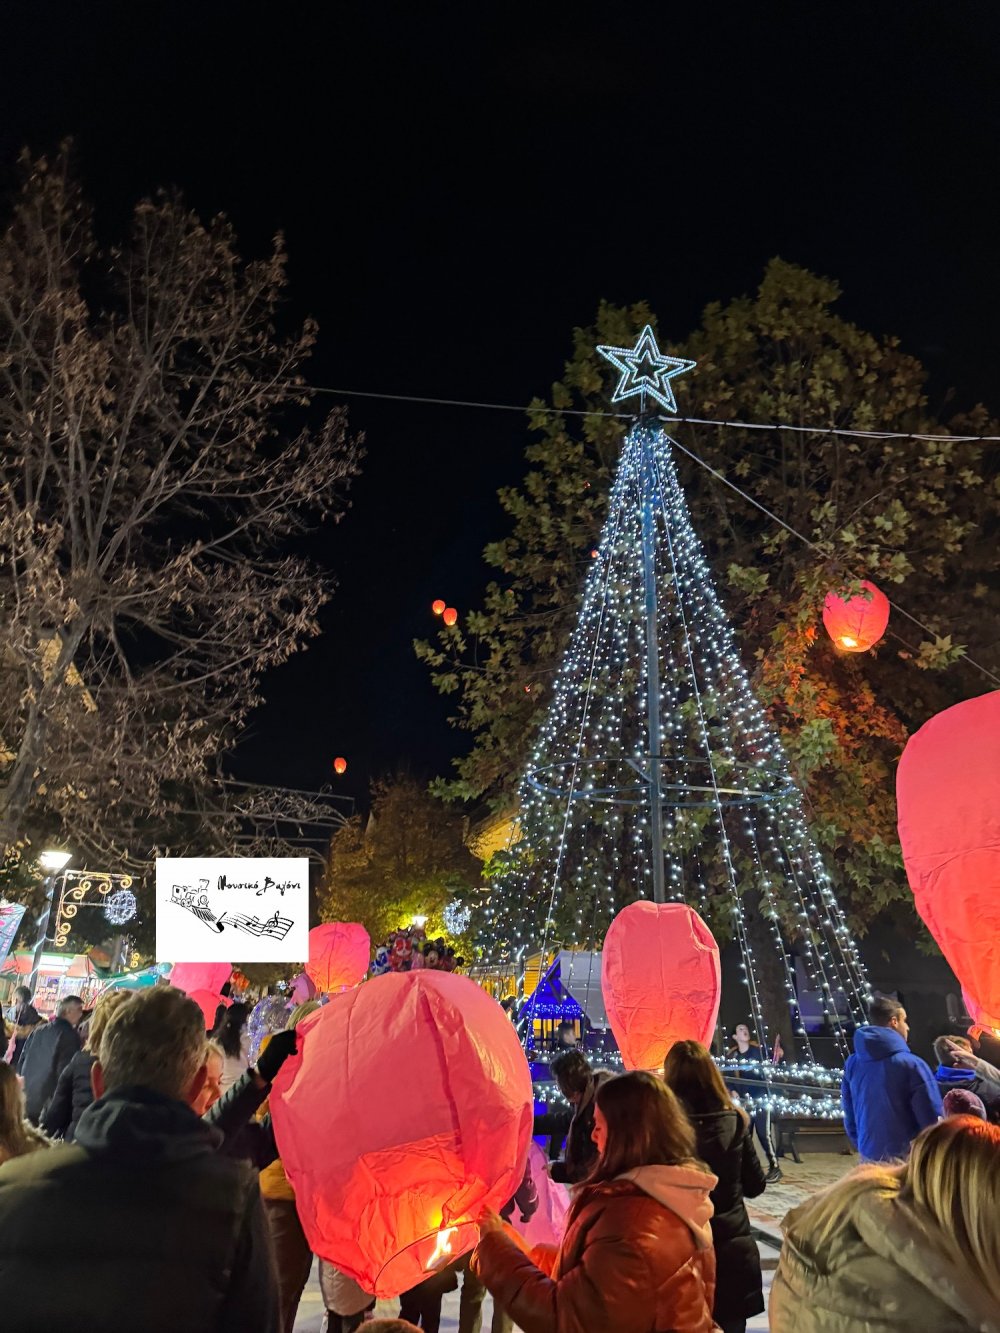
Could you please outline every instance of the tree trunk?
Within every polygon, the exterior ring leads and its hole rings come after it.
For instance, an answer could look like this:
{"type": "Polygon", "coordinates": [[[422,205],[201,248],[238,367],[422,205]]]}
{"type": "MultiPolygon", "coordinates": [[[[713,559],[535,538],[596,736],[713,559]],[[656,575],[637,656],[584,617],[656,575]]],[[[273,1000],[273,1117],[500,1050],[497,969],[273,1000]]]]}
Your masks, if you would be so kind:
{"type": "Polygon", "coordinates": [[[747,940],[754,959],[754,970],[763,1017],[768,1031],[768,1040],[773,1044],[779,1034],[786,1061],[791,1062],[797,1060],[798,1053],[793,1015],[786,987],[787,979],[786,971],[773,936],[770,923],[763,913],[760,895],[751,890],[742,899],[747,940]]]}

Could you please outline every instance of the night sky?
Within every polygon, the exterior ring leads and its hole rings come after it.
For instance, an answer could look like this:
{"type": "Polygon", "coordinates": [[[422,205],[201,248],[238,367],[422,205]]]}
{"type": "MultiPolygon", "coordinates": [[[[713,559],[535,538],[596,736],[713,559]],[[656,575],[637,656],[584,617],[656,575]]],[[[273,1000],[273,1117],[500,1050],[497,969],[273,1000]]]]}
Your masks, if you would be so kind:
{"type": "MultiPolygon", "coordinates": [[[[599,300],[652,302],[666,338],[686,335],[706,303],[751,290],[775,253],[841,280],[844,312],[867,328],[897,334],[930,368],[932,403],[1000,402],[999,107],[996,74],[1000,13],[986,2],[721,5],[547,3],[494,5],[178,3],[19,3],[0,19],[0,187],[9,188],[20,147],[42,151],[74,135],[79,167],[103,231],[112,237],[137,197],[161,185],[178,185],[199,213],[227,212],[250,255],[282,228],[290,251],[291,316],[316,315],[321,335],[308,378],[335,388],[524,404],[560,375],[574,325],[591,322],[599,300]]],[[[311,544],[341,583],[318,642],[267,680],[267,700],[236,763],[244,777],[313,788],[329,781],[335,754],[351,761],[340,791],[363,798],[370,777],[402,761],[422,776],[445,770],[459,740],[410,643],[435,629],[428,603],[439,595],[462,610],[477,602],[488,575],[479,551],[506,529],[494,492],[522,476],[526,426],[518,414],[350,399],[351,423],[367,435],[368,456],[347,517],[311,544]]],[[[697,410],[695,376],[682,406],[697,410]]]]}

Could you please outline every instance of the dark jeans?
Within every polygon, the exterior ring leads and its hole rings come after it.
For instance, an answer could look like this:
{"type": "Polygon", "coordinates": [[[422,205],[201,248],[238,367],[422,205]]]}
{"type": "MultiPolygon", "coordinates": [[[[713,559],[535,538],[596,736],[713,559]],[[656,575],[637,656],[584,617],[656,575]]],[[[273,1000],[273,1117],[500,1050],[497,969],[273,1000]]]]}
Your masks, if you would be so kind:
{"type": "Polygon", "coordinates": [[[723,1333],[746,1333],[746,1319],[722,1322],[719,1327],[723,1333]]]}
{"type": "MultiPolygon", "coordinates": [[[[486,1293],[486,1288],[471,1271],[469,1264],[470,1255],[466,1257],[462,1265],[462,1277],[458,1333],[481,1333],[482,1321],[482,1307],[486,1293]]],[[[494,1300],[491,1333],[512,1333],[513,1321],[494,1300]]]]}
{"type": "Polygon", "coordinates": [[[356,1314],[341,1316],[328,1311],[327,1315],[328,1323],[327,1327],[328,1333],[353,1333],[363,1325],[366,1312],[362,1311],[356,1314]]]}
{"type": "Polygon", "coordinates": [[[294,1201],[265,1198],[263,1201],[274,1254],[279,1297],[280,1333],[292,1333],[297,1309],[311,1269],[312,1254],[300,1223],[294,1201]]]}

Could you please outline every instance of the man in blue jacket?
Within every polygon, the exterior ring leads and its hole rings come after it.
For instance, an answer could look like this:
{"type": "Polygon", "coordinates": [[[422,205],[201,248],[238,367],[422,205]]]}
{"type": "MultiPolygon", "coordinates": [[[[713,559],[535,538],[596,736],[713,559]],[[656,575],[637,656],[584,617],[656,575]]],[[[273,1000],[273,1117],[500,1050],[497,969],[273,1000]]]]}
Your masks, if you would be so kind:
{"type": "Polygon", "coordinates": [[[907,1041],[909,1030],[904,1007],[890,997],[876,996],[869,1008],[870,1024],[858,1027],[854,1037],[855,1053],[847,1060],[842,1085],[842,1100],[846,1133],[865,1160],[880,1161],[906,1158],[913,1137],[943,1116],[942,1098],[936,1081],[928,1065],[908,1049],[907,1041]]]}

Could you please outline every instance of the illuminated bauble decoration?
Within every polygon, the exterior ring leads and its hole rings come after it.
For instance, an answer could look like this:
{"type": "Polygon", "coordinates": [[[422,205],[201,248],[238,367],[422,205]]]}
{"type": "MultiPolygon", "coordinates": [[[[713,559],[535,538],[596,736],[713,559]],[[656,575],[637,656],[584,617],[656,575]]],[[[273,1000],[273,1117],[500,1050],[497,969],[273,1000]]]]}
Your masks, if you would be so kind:
{"type": "Polygon", "coordinates": [[[865,592],[850,596],[843,596],[836,592],[828,593],[824,602],[823,615],[824,626],[835,644],[846,651],[855,652],[867,651],[883,637],[889,620],[890,606],[888,598],[871,582],[862,580],[861,587],[865,592]]]}
{"type": "Polygon", "coordinates": [[[170,984],[190,994],[199,989],[218,993],[230,978],[232,971],[231,964],[215,962],[179,962],[174,964],[170,974],[170,984]]]}
{"type": "Polygon", "coordinates": [[[469,926],[472,915],[472,910],[469,906],[456,902],[451,902],[444,907],[442,914],[442,919],[446,929],[453,936],[462,935],[469,926]]]}
{"type": "Polygon", "coordinates": [[[332,994],[357,985],[367,973],[371,956],[370,937],[364,927],[357,923],[329,922],[309,930],[309,958],[303,970],[320,994],[332,994]]]}
{"type": "Polygon", "coordinates": [[[897,769],[898,828],[908,880],[920,915],[962,985],[968,1008],[977,1026],[1000,1030],[1000,825],[1000,690],[962,702],[932,717],[908,741],[897,769]]]}
{"type": "Polygon", "coordinates": [[[713,935],[699,915],[686,904],[673,902],[658,904],[644,900],[631,904],[616,915],[606,934],[602,956],[602,991],[608,1018],[627,1069],[659,1070],[671,1046],[678,1040],[692,1039],[709,1046],[715,1028],[721,993],[720,951],[713,935]]]}
{"type": "Polygon", "coordinates": [[[335,758],[333,766],[335,771],[338,775],[343,775],[347,769],[347,760],[342,757],[335,758]]]}
{"type": "Polygon", "coordinates": [[[200,988],[187,991],[187,996],[197,1004],[202,1011],[205,1021],[206,1031],[210,1031],[214,1028],[217,1012],[220,1005],[227,1008],[231,1005],[232,999],[223,996],[219,993],[200,988]]]}
{"type": "Polygon", "coordinates": [[[133,919],[137,913],[137,900],[135,894],[129,889],[119,889],[113,893],[105,900],[104,913],[108,922],[114,925],[122,925],[133,919]]]}
{"type": "Polygon", "coordinates": [[[249,1042],[248,1057],[250,1065],[255,1065],[264,1039],[284,1029],[290,1012],[288,1001],[282,996],[266,996],[257,1003],[251,1011],[247,1024],[247,1030],[249,1042]]]}
{"type": "Polygon", "coordinates": [[[378,1297],[391,1297],[413,1286],[478,1243],[476,1220],[484,1207],[502,1208],[520,1185],[532,1130],[533,1102],[529,1068],[514,1029],[503,1009],[473,981],[454,974],[426,970],[388,975],[337,997],[297,1027],[297,1054],[288,1057],[275,1080],[269,1101],[281,1160],[295,1191],[296,1205],[310,1248],[378,1297]]]}
{"type": "Polygon", "coordinates": [[[446,611],[446,602],[441,599],[436,599],[432,604],[432,611],[435,615],[440,616],[446,611]]]}
{"type": "Polygon", "coordinates": [[[446,626],[453,626],[457,623],[458,617],[457,609],[450,607],[446,607],[442,617],[446,626]]]}

